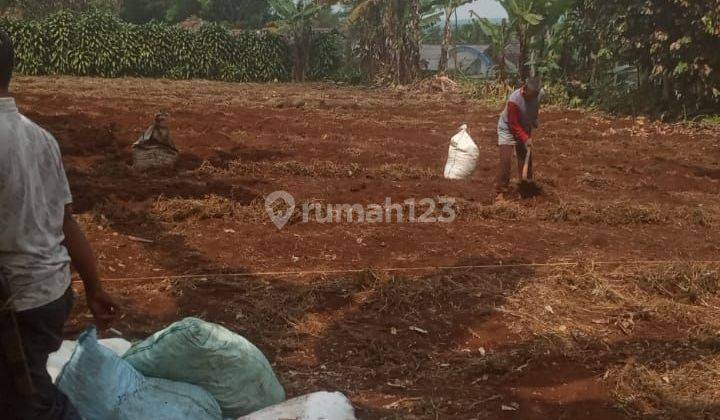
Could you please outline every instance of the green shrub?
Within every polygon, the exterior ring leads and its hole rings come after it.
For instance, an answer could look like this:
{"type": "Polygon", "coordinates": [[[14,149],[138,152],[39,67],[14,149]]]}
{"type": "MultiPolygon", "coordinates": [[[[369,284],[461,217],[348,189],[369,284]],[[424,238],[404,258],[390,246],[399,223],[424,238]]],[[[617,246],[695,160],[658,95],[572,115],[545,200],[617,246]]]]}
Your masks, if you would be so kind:
{"type": "MultiPolygon", "coordinates": [[[[86,76],[117,77],[123,76],[164,77],[179,79],[200,78],[247,82],[258,81],[288,80],[291,66],[290,49],[279,36],[263,31],[246,31],[235,35],[219,24],[206,24],[196,31],[186,30],[178,26],[155,22],[139,25],[126,22],[111,14],[100,10],[91,10],[78,14],[68,11],[60,11],[40,20],[22,20],[0,19],[0,27],[8,32],[15,44],[18,73],[29,75],[56,74],[86,76]]],[[[333,75],[343,56],[338,56],[336,40],[320,35],[313,51],[311,65],[314,78],[321,79],[333,75]]]]}
{"type": "Polygon", "coordinates": [[[322,34],[318,34],[313,40],[311,48],[310,61],[310,66],[308,70],[308,76],[310,80],[321,80],[332,77],[340,68],[344,60],[343,53],[343,37],[337,32],[322,34]]]}

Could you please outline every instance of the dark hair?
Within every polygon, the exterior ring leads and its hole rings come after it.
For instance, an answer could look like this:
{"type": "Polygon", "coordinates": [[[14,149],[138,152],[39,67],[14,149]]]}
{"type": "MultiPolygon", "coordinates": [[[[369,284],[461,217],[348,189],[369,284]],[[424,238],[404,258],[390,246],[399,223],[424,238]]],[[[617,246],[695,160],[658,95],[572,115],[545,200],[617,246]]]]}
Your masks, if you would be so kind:
{"type": "Polygon", "coordinates": [[[0,29],[0,88],[8,88],[10,83],[14,67],[14,49],[12,41],[8,35],[4,30],[0,29]]]}

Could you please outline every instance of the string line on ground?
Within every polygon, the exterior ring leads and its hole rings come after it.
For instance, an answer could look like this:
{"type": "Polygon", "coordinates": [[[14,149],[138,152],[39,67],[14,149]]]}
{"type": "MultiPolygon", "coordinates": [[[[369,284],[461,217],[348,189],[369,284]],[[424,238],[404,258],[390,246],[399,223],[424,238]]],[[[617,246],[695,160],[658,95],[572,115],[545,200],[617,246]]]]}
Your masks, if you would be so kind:
{"type": "Polygon", "coordinates": [[[247,272],[237,273],[212,273],[177,275],[167,275],[115,278],[105,278],[103,282],[124,282],[154,280],[186,280],[206,278],[233,277],[264,277],[318,275],[337,274],[354,274],[366,272],[396,272],[429,271],[433,270],[441,271],[496,269],[527,268],[554,267],[590,265],[657,265],[680,264],[720,264],[720,260],[635,260],[631,261],[587,261],[535,263],[494,264],[476,265],[438,266],[404,267],[367,268],[359,269],[334,269],[324,270],[290,271],[247,272]]]}

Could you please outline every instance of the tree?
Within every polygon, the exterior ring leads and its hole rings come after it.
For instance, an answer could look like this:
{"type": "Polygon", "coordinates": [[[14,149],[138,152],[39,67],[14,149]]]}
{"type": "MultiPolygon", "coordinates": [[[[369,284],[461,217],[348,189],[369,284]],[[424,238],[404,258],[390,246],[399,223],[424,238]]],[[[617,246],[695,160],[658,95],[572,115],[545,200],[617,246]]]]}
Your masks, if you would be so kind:
{"type": "Polygon", "coordinates": [[[318,15],[324,6],[316,4],[308,0],[300,0],[296,2],[293,0],[270,0],[270,4],[275,14],[276,18],[272,22],[272,29],[284,35],[292,47],[293,55],[293,81],[300,82],[304,82],[306,75],[306,68],[309,57],[312,38],[312,22],[318,15]]]}
{"type": "Polygon", "coordinates": [[[334,4],[343,4],[349,11],[346,21],[349,37],[353,46],[353,51],[360,61],[360,65],[372,79],[381,84],[393,83],[398,84],[410,83],[420,75],[420,44],[422,36],[422,28],[433,8],[436,0],[329,0],[334,4]]]}
{"type": "Polygon", "coordinates": [[[105,9],[118,10],[120,0],[3,0],[0,4],[0,9],[4,10],[13,9],[24,17],[29,18],[43,17],[49,14],[62,9],[75,10],[80,10],[92,7],[105,9]]]}
{"type": "Polygon", "coordinates": [[[440,16],[434,10],[436,0],[319,0],[324,5],[342,5],[344,10],[343,14],[347,12],[346,23],[346,34],[353,52],[361,67],[371,79],[382,84],[392,83],[397,84],[411,83],[420,75],[420,45],[424,25],[440,16]]]}
{"type": "Polygon", "coordinates": [[[487,38],[490,44],[489,51],[496,64],[498,80],[502,83],[506,82],[507,78],[506,51],[511,41],[512,33],[506,19],[503,19],[500,24],[492,23],[489,19],[480,17],[472,11],[473,24],[477,25],[487,38]]]}
{"type": "Polygon", "coordinates": [[[267,22],[270,16],[270,8],[267,0],[203,0],[203,6],[201,12],[201,17],[207,20],[217,22],[228,22],[236,24],[244,28],[261,28],[265,22],[267,22]]]}
{"type": "Polygon", "coordinates": [[[463,5],[471,2],[474,0],[440,0],[435,4],[442,9],[444,13],[444,24],[443,37],[441,47],[441,55],[438,69],[439,73],[444,73],[447,71],[448,61],[448,53],[449,47],[452,41],[452,37],[451,24],[452,18],[456,13],[458,8],[463,5]]]}
{"type": "Polygon", "coordinates": [[[126,21],[138,24],[146,23],[155,20],[159,21],[164,20],[166,11],[169,6],[169,0],[124,0],[121,7],[120,14],[121,18],[126,21]]]}
{"type": "Polygon", "coordinates": [[[407,29],[404,33],[403,48],[403,52],[400,57],[403,61],[402,69],[405,71],[400,76],[401,81],[405,82],[414,80],[418,77],[420,68],[420,46],[422,34],[421,28],[422,12],[421,0],[409,0],[408,5],[408,25],[407,29]]]}
{"type": "Polygon", "coordinates": [[[532,69],[533,73],[538,72],[542,74],[547,74],[558,70],[557,62],[560,58],[562,54],[562,44],[559,40],[557,34],[559,27],[558,23],[568,17],[568,14],[575,4],[577,0],[547,0],[542,2],[536,3],[533,10],[544,18],[538,26],[533,27],[533,34],[531,41],[530,65],[532,69]]]}
{"type": "Polygon", "coordinates": [[[565,39],[564,48],[570,59],[562,63],[564,73],[576,78],[587,86],[592,100],[613,110],[624,111],[625,104],[612,103],[614,99],[625,100],[634,112],[644,112],[677,116],[705,113],[717,113],[720,108],[720,8],[720,1],[657,0],[641,2],[630,0],[578,0],[568,19],[563,22],[560,33],[565,39]],[[634,69],[634,78],[627,78],[626,68],[634,69]],[[617,90],[623,94],[614,95],[617,90]]]}
{"type": "Polygon", "coordinates": [[[164,20],[174,23],[182,21],[194,15],[211,22],[223,22],[244,28],[261,28],[269,17],[269,6],[267,0],[123,0],[120,9],[120,15],[124,20],[135,23],[146,23],[152,20],[164,20]]]}
{"type": "Polygon", "coordinates": [[[509,25],[517,39],[519,46],[518,70],[520,79],[525,80],[530,74],[528,65],[529,57],[529,48],[534,29],[543,20],[543,16],[535,13],[535,0],[497,0],[506,11],[509,17],[509,25]]]}
{"type": "Polygon", "coordinates": [[[203,6],[200,0],[174,0],[169,8],[166,12],[166,20],[170,22],[181,22],[193,16],[199,16],[203,6]]]}

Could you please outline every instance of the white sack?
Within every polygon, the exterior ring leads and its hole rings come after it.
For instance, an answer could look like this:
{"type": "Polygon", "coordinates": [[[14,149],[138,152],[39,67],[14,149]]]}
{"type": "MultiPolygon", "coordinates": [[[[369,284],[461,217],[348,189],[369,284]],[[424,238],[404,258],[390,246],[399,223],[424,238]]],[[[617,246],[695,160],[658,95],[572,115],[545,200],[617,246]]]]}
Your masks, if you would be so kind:
{"type": "Polygon", "coordinates": [[[242,417],[237,420],[273,420],[282,419],[305,420],[356,420],[353,407],[348,399],[342,394],[338,392],[333,393],[327,392],[317,392],[289,400],[242,417]]]}
{"type": "Polygon", "coordinates": [[[451,139],[448,155],[448,159],[443,176],[448,179],[467,179],[473,174],[477,166],[477,161],[479,157],[479,149],[471,137],[467,132],[467,125],[463,124],[459,132],[451,139]]]}

